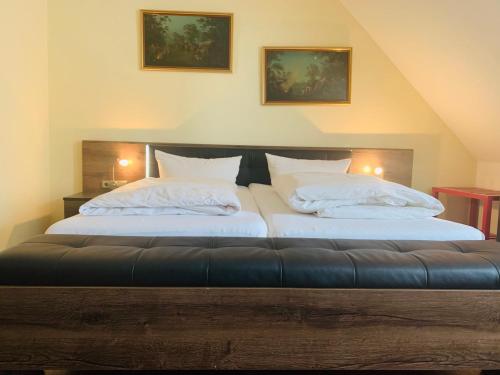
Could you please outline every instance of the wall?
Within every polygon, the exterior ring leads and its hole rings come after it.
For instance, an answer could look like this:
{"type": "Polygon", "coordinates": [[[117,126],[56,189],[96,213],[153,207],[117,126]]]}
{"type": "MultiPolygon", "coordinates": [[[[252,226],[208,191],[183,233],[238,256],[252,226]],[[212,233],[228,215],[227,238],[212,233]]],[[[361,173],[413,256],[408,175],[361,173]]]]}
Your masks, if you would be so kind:
{"type": "Polygon", "coordinates": [[[343,4],[368,32],[409,81],[465,145],[476,159],[500,162],[500,153],[498,149],[498,141],[500,137],[500,63],[500,42],[498,37],[500,30],[498,19],[500,12],[500,1],[496,0],[459,1],[455,0],[424,0],[412,1],[390,0],[342,0],[343,4]]]}
{"type": "Polygon", "coordinates": [[[234,144],[414,148],[415,152],[414,187],[428,191],[432,185],[472,185],[475,177],[475,162],[463,146],[338,1],[324,0],[168,0],[106,0],[49,0],[50,94],[52,199],[57,219],[62,213],[61,196],[81,190],[81,169],[80,140],[87,139],[234,144]],[[140,70],[139,12],[140,8],[234,12],[234,73],[156,72],[140,70]],[[260,47],[265,46],[353,46],[353,61],[352,104],[337,106],[261,106],[260,101],[260,47]]]}
{"type": "Polygon", "coordinates": [[[49,222],[50,204],[49,184],[50,176],[49,160],[48,85],[47,13],[47,2],[43,0],[2,1],[2,10],[0,14],[0,44],[2,48],[2,58],[0,62],[0,121],[2,132],[0,152],[0,164],[2,168],[2,179],[0,199],[0,249],[16,243],[43,231],[49,222]]]}

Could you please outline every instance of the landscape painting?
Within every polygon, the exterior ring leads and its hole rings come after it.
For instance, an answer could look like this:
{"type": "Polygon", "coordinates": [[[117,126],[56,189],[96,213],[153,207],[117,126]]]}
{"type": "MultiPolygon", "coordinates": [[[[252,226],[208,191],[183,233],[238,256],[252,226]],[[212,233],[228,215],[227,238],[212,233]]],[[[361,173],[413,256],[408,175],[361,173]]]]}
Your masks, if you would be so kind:
{"type": "Polygon", "coordinates": [[[333,104],[350,103],[351,97],[351,48],[269,48],[265,47],[263,53],[263,104],[333,104]]]}
{"type": "Polygon", "coordinates": [[[183,12],[159,11],[142,10],[143,36],[143,68],[156,70],[167,69],[180,69],[214,71],[231,71],[232,37],[232,14],[183,12]]]}

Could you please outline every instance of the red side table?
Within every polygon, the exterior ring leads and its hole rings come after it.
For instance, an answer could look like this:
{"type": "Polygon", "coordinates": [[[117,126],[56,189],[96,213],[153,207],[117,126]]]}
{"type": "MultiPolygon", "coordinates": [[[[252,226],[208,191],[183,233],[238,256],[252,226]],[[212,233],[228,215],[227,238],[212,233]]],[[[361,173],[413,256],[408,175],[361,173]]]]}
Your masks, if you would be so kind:
{"type": "Polygon", "coordinates": [[[470,198],[469,225],[477,228],[478,224],[478,213],[479,201],[482,201],[483,206],[481,230],[484,234],[486,239],[494,239],[495,235],[491,234],[490,230],[492,206],[493,202],[500,200],[500,191],[491,190],[479,188],[465,188],[443,187],[432,187],[432,195],[437,199],[440,193],[448,194],[449,195],[470,198]]]}

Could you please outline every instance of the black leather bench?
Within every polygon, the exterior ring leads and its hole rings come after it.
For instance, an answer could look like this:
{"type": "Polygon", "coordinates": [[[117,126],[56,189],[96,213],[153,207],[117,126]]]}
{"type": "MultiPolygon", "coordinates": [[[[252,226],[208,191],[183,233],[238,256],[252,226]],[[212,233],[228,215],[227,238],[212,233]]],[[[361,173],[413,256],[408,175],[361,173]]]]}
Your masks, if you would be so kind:
{"type": "Polygon", "coordinates": [[[234,287],[313,288],[363,288],[500,289],[500,243],[492,241],[461,241],[453,242],[296,239],[236,238],[194,238],[184,237],[160,238],[63,235],[42,235],[0,253],[0,285],[77,286],[234,287]]]}

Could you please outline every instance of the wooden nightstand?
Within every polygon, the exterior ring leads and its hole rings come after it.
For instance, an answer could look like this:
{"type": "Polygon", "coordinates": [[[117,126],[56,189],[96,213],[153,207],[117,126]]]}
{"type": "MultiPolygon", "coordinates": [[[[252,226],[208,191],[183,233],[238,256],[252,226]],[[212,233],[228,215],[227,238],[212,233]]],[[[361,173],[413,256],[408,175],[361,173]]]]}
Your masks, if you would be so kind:
{"type": "Polygon", "coordinates": [[[499,212],[498,223],[497,232],[496,241],[499,242],[500,242],[500,209],[499,212]]]}
{"type": "Polygon", "coordinates": [[[77,215],[79,211],[80,206],[97,196],[105,192],[82,192],[73,195],[67,196],[63,198],[64,204],[64,217],[66,218],[77,215]]]}
{"type": "MultiPolygon", "coordinates": [[[[469,225],[477,228],[478,224],[478,216],[479,200],[483,203],[481,230],[484,234],[486,239],[499,239],[499,233],[496,235],[490,233],[491,218],[493,201],[500,201],[500,191],[478,188],[439,187],[432,187],[432,193],[435,198],[438,198],[440,192],[449,195],[470,198],[469,221],[469,225]]],[[[500,229],[500,222],[499,224],[499,231],[500,229]]]]}

